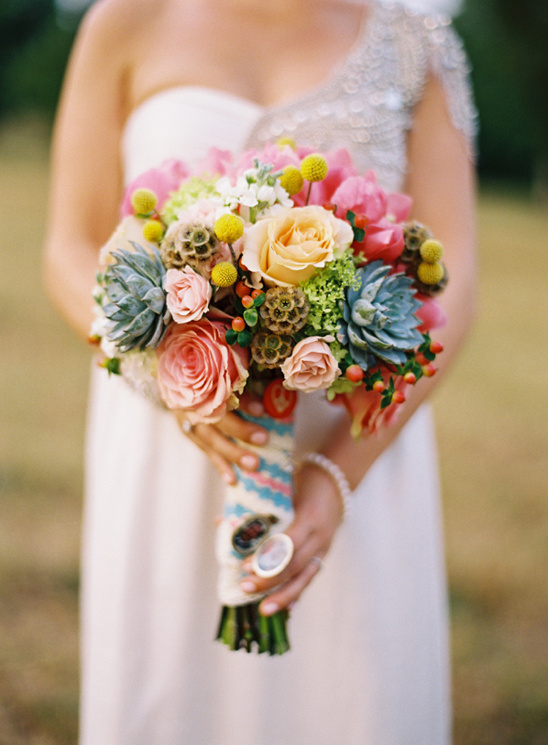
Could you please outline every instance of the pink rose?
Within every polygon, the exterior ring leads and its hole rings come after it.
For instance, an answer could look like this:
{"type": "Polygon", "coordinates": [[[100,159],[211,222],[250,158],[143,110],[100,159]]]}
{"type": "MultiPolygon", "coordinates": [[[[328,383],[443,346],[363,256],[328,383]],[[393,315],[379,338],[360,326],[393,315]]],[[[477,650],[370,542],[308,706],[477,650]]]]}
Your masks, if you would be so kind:
{"type": "Polygon", "coordinates": [[[347,178],[338,188],[333,195],[331,200],[337,207],[337,215],[344,219],[348,210],[366,215],[370,222],[377,222],[387,214],[387,196],[383,189],[377,185],[376,177],[373,171],[369,171],[363,176],[347,178]]]}
{"type": "Polygon", "coordinates": [[[341,373],[337,362],[332,354],[329,346],[324,339],[332,340],[332,337],[325,337],[313,336],[304,339],[297,343],[290,357],[280,366],[285,379],[284,386],[289,389],[310,392],[318,390],[327,389],[341,373]]]}
{"type": "Polygon", "coordinates": [[[218,322],[213,323],[204,317],[200,321],[171,325],[157,349],[158,365],[157,375],[161,396],[168,408],[184,410],[191,423],[213,423],[218,421],[231,409],[237,405],[237,394],[242,392],[248,376],[245,353],[241,349],[241,354],[225,342],[226,325],[218,322]]]}
{"type": "Polygon", "coordinates": [[[404,246],[403,230],[401,226],[396,224],[391,223],[388,219],[383,218],[377,222],[369,224],[366,229],[364,241],[361,243],[355,243],[353,247],[355,253],[362,255],[369,261],[378,259],[382,260],[386,263],[393,263],[402,253],[404,246]]]}
{"type": "Polygon", "coordinates": [[[133,210],[131,204],[131,197],[134,191],[139,188],[148,188],[155,192],[158,198],[157,210],[160,211],[164,203],[168,198],[171,192],[175,191],[186,178],[190,175],[190,171],[184,162],[174,159],[170,159],[165,161],[158,167],[150,169],[137,177],[125,188],[121,206],[121,216],[133,215],[133,210]]]}
{"type": "Polygon", "coordinates": [[[167,271],[164,280],[164,288],[167,294],[166,304],[173,318],[177,323],[187,323],[191,321],[198,320],[207,312],[212,295],[211,285],[199,274],[189,266],[185,266],[183,270],[171,269],[167,271]]]}

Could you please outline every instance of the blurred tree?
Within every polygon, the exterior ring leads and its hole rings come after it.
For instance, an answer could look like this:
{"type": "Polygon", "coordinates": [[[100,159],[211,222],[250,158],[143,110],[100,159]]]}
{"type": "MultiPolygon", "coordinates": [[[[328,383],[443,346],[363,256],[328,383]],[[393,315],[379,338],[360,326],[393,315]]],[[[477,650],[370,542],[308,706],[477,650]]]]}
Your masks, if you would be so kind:
{"type": "Polygon", "coordinates": [[[529,125],[535,140],[536,150],[535,175],[538,187],[548,196],[548,0],[522,0],[518,3],[514,0],[493,0],[511,40],[513,57],[517,61],[516,69],[527,103],[527,108],[532,116],[529,125]]]}
{"type": "Polygon", "coordinates": [[[60,27],[56,21],[54,0],[0,0],[0,116],[13,111],[24,109],[37,109],[52,114],[55,108],[67,59],[74,36],[73,30],[60,27]]]}
{"type": "MultiPolygon", "coordinates": [[[[480,115],[479,162],[480,175],[495,178],[511,178],[530,181],[533,176],[537,147],[533,122],[535,115],[532,109],[530,97],[523,84],[526,49],[518,44],[516,30],[504,21],[498,3],[506,0],[467,0],[464,13],[456,19],[456,26],[463,39],[473,67],[473,78],[476,100],[480,115]]],[[[507,0],[520,12],[526,0],[507,0]]],[[[544,4],[548,0],[538,0],[544,4]]]]}

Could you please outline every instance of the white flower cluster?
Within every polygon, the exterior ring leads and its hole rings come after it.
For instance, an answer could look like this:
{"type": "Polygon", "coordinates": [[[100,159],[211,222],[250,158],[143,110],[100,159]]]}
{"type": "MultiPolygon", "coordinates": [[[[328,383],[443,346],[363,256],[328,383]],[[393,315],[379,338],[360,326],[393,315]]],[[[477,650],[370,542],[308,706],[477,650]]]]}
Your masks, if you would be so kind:
{"type": "Polygon", "coordinates": [[[293,202],[286,191],[281,185],[277,173],[271,173],[271,167],[256,161],[254,168],[249,169],[237,179],[235,186],[228,177],[221,178],[215,186],[223,201],[226,210],[234,211],[239,208],[240,216],[254,223],[257,218],[268,216],[274,207],[293,207],[293,202]],[[242,208],[246,208],[246,214],[242,214],[242,208]]]}

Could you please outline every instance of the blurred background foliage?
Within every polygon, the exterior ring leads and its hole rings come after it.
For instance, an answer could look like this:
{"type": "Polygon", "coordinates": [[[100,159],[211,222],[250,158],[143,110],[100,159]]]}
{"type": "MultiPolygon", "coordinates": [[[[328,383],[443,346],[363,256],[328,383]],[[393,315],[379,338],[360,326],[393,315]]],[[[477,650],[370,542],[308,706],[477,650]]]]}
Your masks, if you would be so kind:
{"type": "MultiPolygon", "coordinates": [[[[480,113],[479,172],[483,179],[507,179],[529,184],[545,196],[548,191],[548,32],[548,1],[542,0],[465,0],[463,9],[454,22],[463,39],[472,63],[475,94],[480,113]]],[[[41,111],[51,122],[55,110],[65,65],[86,0],[68,2],[49,0],[2,0],[0,7],[0,118],[31,109],[41,111]]]]}

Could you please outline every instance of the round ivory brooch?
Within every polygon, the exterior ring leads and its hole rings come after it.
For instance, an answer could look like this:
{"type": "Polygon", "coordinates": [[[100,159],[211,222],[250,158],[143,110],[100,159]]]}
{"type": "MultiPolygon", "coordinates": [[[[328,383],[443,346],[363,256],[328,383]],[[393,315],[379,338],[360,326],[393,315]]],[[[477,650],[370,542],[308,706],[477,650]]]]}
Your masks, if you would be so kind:
{"type": "Polygon", "coordinates": [[[260,546],[254,554],[252,558],[252,567],[255,574],[260,577],[267,578],[275,576],[281,573],[289,563],[293,555],[294,547],[292,540],[286,533],[278,533],[266,539],[260,546]]]}

